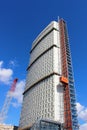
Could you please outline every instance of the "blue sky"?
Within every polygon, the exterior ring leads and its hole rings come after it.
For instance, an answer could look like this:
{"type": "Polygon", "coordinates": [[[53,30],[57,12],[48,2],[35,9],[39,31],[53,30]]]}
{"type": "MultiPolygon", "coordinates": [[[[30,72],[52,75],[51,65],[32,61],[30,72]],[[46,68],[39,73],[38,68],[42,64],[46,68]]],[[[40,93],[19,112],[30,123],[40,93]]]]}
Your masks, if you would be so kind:
{"type": "Polygon", "coordinates": [[[44,1],[39,0],[35,1],[36,0],[13,0],[15,1],[9,0],[2,0],[4,1],[0,1],[0,111],[2,107],[5,99],[6,94],[9,89],[11,85],[10,85],[12,81],[16,76],[19,80],[17,85],[17,89],[14,95],[14,97],[10,106],[7,119],[6,119],[5,123],[16,125],[20,124],[19,123],[20,112],[22,99],[21,95],[19,98],[18,92],[20,92],[20,96],[23,90],[24,86],[26,77],[26,69],[28,65],[29,61],[29,53],[32,43],[32,42],[36,37],[51,21],[56,20],[57,20],[58,16],[60,16],[60,18],[64,18],[67,23],[68,27],[69,37],[71,47],[73,66],[75,81],[76,91],[77,101],[78,103],[79,121],[81,124],[81,129],[87,130],[87,100],[86,96],[87,92],[87,87],[86,82],[87,78],[86,73],[87,75],[87,68],[86,70],[87,64],[87,1],[85,0],[72,0],[74,1],[66,0],[42,0],[44,1]]]}

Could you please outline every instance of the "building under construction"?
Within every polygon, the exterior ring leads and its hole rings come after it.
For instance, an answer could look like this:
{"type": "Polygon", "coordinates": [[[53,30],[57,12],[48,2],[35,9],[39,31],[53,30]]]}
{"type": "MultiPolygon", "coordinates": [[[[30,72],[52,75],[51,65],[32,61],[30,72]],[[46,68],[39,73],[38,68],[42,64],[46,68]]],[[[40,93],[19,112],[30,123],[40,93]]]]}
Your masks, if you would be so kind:
{"type": "Polygon", "coordinates": [[[58,22],[54,21],[49,24],[38,36],[34,41],[30,52],[30,61],[29,65],[27,69],[27,73],[26,86],[23,95],[23,102],[20,119],[19,128],[21,130],[78,130],[77,112],[76,107],[76,102],[75,91],[73,75],[72,65],[70,49],[68,36],[66,24],[64,20],[60,19],[58,22]]]}

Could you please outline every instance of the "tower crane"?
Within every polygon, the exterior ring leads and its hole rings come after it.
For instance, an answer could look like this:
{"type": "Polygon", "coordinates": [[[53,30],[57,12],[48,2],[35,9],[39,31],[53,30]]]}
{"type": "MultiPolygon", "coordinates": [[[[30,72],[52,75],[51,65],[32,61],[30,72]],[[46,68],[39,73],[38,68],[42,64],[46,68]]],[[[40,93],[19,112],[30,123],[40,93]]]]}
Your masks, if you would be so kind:
{"type": "Polygon", "coordinates": [[[5,119],[6,119],[8,110],[13,96],[13,94],[15,90],[17,81],[19,80],[17,78],[15,79],[14,80],[9,91],[7,93],[6,98],[4,104],[0,113],[0,123],[4,123],[5,119]]]}

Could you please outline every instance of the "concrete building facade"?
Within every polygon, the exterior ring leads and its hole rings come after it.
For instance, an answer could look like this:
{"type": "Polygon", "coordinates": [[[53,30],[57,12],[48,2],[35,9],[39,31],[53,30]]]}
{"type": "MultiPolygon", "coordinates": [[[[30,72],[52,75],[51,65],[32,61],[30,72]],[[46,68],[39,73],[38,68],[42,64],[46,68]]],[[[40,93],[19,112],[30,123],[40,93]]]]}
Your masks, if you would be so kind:
{"type": "Polygon", "coordinates": [[[20,125],[18,126],[22,129],[30,128],[36,121],[41,119],[52,120],[58,122],[62,124],[66,124],[65,127],[67,127],[67,130],[76,130],[78,129],[77,125],[78,125],[75,102],[76,104],[75,96],[75,92],[73,76],[71,59],[69,43],[68,42],[68,36],[66,26],[66,25],[63,19],[58,22],[54,21],[49,24],[38,36],[34,41],[30,52],[30,61],[29,65],[27,69],[27,73],[26,86],[23,95],[23,102],[20,120],[20,125]],[[66,118],[66,114],[69,117],[67,122],[66,118]],[[69,109],[68,113],[66,113],[66,109],[68,109],[69,107],[69,109]],[[64,80],[68,81],[64,83],[64,80]],[[64,96],[68,94],[68,97],[64,96]],[[69,105],[66,103],[69,102],[69,105]],[[59,79],[61,78],[62,80],[59,79]]]}

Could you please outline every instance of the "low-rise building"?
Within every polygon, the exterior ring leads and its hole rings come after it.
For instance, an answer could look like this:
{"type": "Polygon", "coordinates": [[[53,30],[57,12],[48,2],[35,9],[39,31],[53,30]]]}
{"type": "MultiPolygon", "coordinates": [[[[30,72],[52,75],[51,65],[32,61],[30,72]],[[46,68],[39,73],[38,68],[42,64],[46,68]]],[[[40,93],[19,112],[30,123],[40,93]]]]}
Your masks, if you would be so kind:
{"type": "Polygon", "coordinates": [[[0,124],[0,130],[18,130],[18,127],[16,126],[9,125],[5,124],[0,124]]]}

